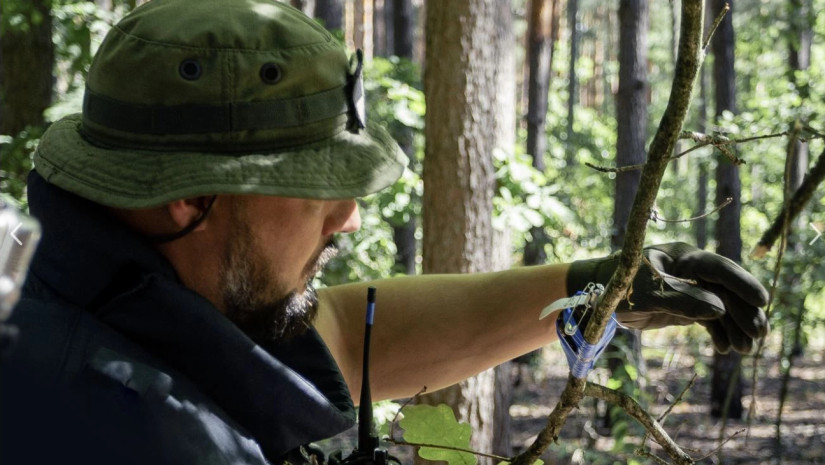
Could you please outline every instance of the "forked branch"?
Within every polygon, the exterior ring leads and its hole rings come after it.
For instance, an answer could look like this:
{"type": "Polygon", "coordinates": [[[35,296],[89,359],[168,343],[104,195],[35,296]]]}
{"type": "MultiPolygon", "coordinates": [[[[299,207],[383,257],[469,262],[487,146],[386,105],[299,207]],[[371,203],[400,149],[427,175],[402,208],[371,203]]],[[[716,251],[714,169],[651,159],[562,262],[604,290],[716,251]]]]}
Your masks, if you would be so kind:
{"type": "MultiPolygon", "coordinates": [[[[662,178],[676,143],[680,135],[690,102],[693,88],[704,54],[702,38],[703,0],[684,0],[682,4],[680,41],[676,67],[669,101],[649,150],[647,163],[643,167],[638,191],[633,204],[627,226],[627,231],[617,269],[608,283],[597,307],[585,331],[584,338],[593,345],[600,339],[610,317],[621,300],[625,298],[641,262],[646,229],[662,178]]],[[[547,424],[527,450],[515,458],[513,463],[517,465],[531,465],[551,443],[557,439],[570,411],[579,403],[586,391],[586,380],[570,376],[560,400],[549,417],[547,424]]],[[[674,451],[671,457],[676,463],[683,464],[693,463],[692,459],[684,453],[680,454],[674,451]]]]}

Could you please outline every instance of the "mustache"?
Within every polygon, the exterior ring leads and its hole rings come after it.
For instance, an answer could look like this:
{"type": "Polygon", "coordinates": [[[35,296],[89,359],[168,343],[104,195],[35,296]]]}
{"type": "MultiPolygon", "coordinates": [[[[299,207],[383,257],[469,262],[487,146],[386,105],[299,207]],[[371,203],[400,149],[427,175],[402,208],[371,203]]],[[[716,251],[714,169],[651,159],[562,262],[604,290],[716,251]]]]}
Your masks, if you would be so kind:
{"type": "Polygon", "coordinates": [[[322,271],[324,267],[328,264],[328,262],[339,254],[339,249],[334,238],[330,238],[326,243],[307,264],[303,270],[304,276],[310,279],[322,271]]]}

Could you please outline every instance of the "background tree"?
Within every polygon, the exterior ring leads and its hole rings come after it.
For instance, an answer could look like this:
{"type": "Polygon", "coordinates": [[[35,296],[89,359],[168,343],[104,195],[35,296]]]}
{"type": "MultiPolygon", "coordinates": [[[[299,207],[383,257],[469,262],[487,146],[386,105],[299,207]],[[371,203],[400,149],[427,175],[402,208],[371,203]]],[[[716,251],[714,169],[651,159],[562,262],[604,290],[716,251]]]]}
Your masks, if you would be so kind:
{"type": "MultiPolygon", "coordinates": [[[[720,211],[716,224],[715,233],[717,244],[717,253],[738,263],[742,262],[741,213],[741,186],[739,168],[731,161],[724,157],[719,157],[716,170],[716,205],[722,204],[727,198],[734,199],[732,203],[720,211]]],[[[712,40],[714,85],[715,93],[715,114],[717,119],[721,119],[725,112],[736,113],[736,89],[734,59],[733,0],[711,0],[711,11],[717,12],[722,10],[726,3],[730,5],[731,9],[720,24],[712,40]]],[[[741,355],[733,350],[726,354],[714,353],[711,398],[711,416],[718,417],[741,418],[743,413],[742,396],[741,355]]]]}
{"type": "Polygon", "coordinates": [[[0,21],[0,134],[16,135],[28,127],[41,127],[44,123],[43,113],[52,103],[53,71],[55,57],[52,39],[52,0],[33,0],[29,2],[15,1],[4,1],[0,21]]]}
{"type": "Polygon", "coordinates": [[[580,39],[578,19],[578,0],[568,0],[567,5],[567,15],[568,27],[570,34],[570,48],[568,78],[567,124],[566,136],[567,146],[567,164],[572,165],[576,163],[575,155],[576,151],[572,144],[574,133],[574,124],[575,110],[577,99],[577,77],[576,66],[580,39]]]}
{"type": "MultiPolygon", "coordinates": [[[[526,153],[531,156],[533,167],[542,172],[547,168],[544,159],[547,148],[546,120],[548,108],[548,99],[555,44],[559,26],[557,0],[529,0],[527,39],[528,70],[527,111],[526,116],[527,128],[526,153]]],[[[523,260],[524,265],[534,265],[544,263],[547,258],[544,247],[548,239],[542,227],[533,227],[530,231],[531,239],[525,245],[523,260]]]]}
{"type": "MultiPolygon", "coordinates": [[[[392,36],[393,54],[398,57],[412,62],[414,55],[415,32],[414,11],[411,0],[392,0],[392,36]]],[[[417,242],[415,235],[417,228],[417,219],[414,215],[406,222],[402,224],[393,224],[393,236],[396,247],[396,261],[397,269],[407,274],[415,274],[416,270],[417,242]]],[[[404,128],[401,133],[396,135],[396,139],[401,147],[412,161],[414,156],[413,131],[409,128],[404,128]]]]}
{"type": "Polygon", "coordinates": [[[328,29],[341,31],[344,27],[344,0],[315,0],[314,15],[315,18],[321,20],[322,24],[328,29]]]}
{"type": "MultiPolygon", "coordinates": [[[[647,0],[619,0],[619,81],[616,99],[617,125],[616,167],[643,164],[646,158],[645,148],[648,116],[647,106],[648,90],[647,70],[648,62],[648,5],[647,0]]],[[[607,349],[609,355],[608,364],[612,378],[622,380],[623,389],[629,394],[636,393],[644,372],[644,361],[641,354],[641,342],[639,331],[620,329],[607,349]],[[629,376],[627,367],[635,371],[634,376],[629,376]]],[[[611,237],[611,250],[619,250],[625,240],[628,219],[641,177],[641,170],[633,170],[616,173],[613,218],[613,233],[611,237]]],[[[612,424],[612,415],[608,411],[607,424],[612,424]]]]}
{"type": "MultiPolygon", "coordinates": [[[[493,198],[495,187],[492,154],[494,150],[512,150],[512,146],[502,145],[500,132],[506,129],[514,135],[514,124],[497,118],[514,118],[514,113],[501,110],[497,104],[507,100],[514,101],[514,85],[510,85],[513,95],[501,95],[500,79],[508,79],[504,73],[514,74],[515,69],[503,70],[501,65],[510,53],[507,26],[496,21],[502,15],[501,2],[461,0],[448,2],[433,2],[427,5],[425,30],[426,42],[426,61],[424,83],[427,106],[425,135],[427,139],[424,172],[423,225],[423,267],[425,273],[448,273],[490,271],[507,265],[495,262],[497,243],[492,225],[493,198]]],[[[473,426],[472,446],[477,450],[490,452],[493,444],[494,426],[495,372],[489,370],[456,385],[422,397],[421,401],[432,404],[446,403],[452,407],[459,418],[473,426]]]]}

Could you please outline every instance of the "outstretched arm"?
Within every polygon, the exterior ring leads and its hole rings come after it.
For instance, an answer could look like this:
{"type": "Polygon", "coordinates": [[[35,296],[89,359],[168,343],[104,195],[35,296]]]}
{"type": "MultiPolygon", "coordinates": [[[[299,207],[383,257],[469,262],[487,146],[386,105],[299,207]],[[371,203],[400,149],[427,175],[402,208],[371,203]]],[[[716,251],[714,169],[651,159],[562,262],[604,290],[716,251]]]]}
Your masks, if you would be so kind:
{"type": "Polygon", "coordinates": [[[430,392],[445,387],[491,367],[556,340],[553,315],[540,321],[539,314],[545,306],[566,294],[567,264],[517,268],[495,273],[409,276],[319,289],[319,312],[315,325],[339,365],[351,392],[356,393],[360,390],[362,349],[367,287],[377,287],[375,326],[372,331],[371,362],[371,389],[375,400],[412,396],[426,385],[430,392]]]}

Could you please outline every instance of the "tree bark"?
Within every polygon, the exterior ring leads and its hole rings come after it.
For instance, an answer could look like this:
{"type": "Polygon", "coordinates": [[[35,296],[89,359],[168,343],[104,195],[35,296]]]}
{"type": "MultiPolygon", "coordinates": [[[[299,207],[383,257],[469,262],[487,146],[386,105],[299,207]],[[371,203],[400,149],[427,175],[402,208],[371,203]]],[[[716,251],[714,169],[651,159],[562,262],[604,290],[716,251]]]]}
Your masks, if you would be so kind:
{"type": "Polygon", "coordinates": [[[330,30],[343,30],[344,14],[344,9],[343,0],[315,0],[314,17],[321,20],[324,26],[330,30]]]}
{"type": "Polygon", "coordinates": [[[568,81],[568,97],[567,136],[567,165],[571,166],[576,163],[575,154],[576,150],[573,144],[574,128],[574,116],[577,97],[577,86],[576,63],[578,55],[579,41],[580,35],[578,29],[578,0],[569,0],[567,5],[568,11],[568,27],[570,30],[570,49],[568,81]]]}
{"type": "MultiPolygon", "coordinates": [[[[616,98],[617,130],[616,162],[618,167],[642,164],[646,158],[645,144],[648,113],[647,104],[648,87],[647,64],[648,0],[620,0],[619,5],[619,77],[618,92],[616,98]]],[[[617,173],[615,187],[613,221],[613,232],[610,245],[614,251],[620,249],[625,239],[628,219],[639,185],[641,171],[634,170],[617,173]]],[[[642,385],[642,375],[645,371],[645,363],[641,354],[641,339],[638,331],[619,329],[614,339],[608,346],[608,366],[612,376],[616,377],[620,368],[626,363],[632,364],[638,370],[637,387],[642,385]],[[631,360],[626,360],[620,345],[628,346],[633,356],[631,360]]],[[[611,427],[611,416],[609,410],[604,418],[606,426],[611,427]]]]}
{"type": "Polygon", "coordinates": [[[393,49],[396,56],[413,59],[414,45],[415,36],[414,32],[415,18],[415,12],[411,0],[392,0],[393,6],[393,49]]]}
{"type": "Polygon", "coordinates": [[[313,16],[314,4],[314,0],[290,0],[290,4],[295,8],[301,11],[305,14],[309,16],[313,16]]]}
{"type": "MultiPolygon", "coordinates": [[[[717,253],[741,264],[742,243],[740,222],[741,216],[741,186],[738,167],[725,157],[719,157],[716,172],[716,205],[720,204],[728,198],[732,198],[733,202],[719,212],[715,230],[715,236],[717,243],[717,253]]],[[[734,9],[733,0],[713,0],[711,11],[720,12],[726,2],[732,7],[717,29],[712,40],[712,48],[714,57],[715,113],[718,119],[724,111],[736,112],[734,58],[734,33],[732,19],[734,9]]],[[[727,354],[714,353],[714,359],[711,394],[711,416],[740,419],[743,413],[742,398],[743,384],[741,374],[741,355],[734,351],[727,354]]]]}
{"type": "MultiPolygon", "coordinates": [[[[694,216],[699,217],[693,224],[697,247],[704,250],[707,246],[708,240],[708,222],[707,217],[703,215],[705,213],[708,203],[708,185],[709,181],[708,162],[701,159],[697,161],[698,167],[697,194],[696,213],[694,216]]],[[[700,99],[698,107],[698,127],[701,133],[708,134],[708,120],[709,78],[706,65],[700,69],[699,83],[700,87],[700,99]]],[[[705,11],[705,36],[713,21],[715,13],[712,12],[710,6],[705,11]]]]}
{"type": "MultiPolygon", "coordinates": [[[[500,267],[495,262],[497,241],[492,226],[492,201],[495,187],[494,172],[491,155],[494,149],[512,150],[512,144],[502,143],[499,132],[514,126],[513,113],[501,107],[508,100],[514,100],[514,95],[502,94],[504,78],[513,79],[514,69],[502,69],[502,60],[511,54],[512,48],[505,49],[507,25],[504,30],[499,23],[503,5],[509,10],[509,2],[457,0],[448,2],[429,2],[426,13],[426,61],[424,81],[427,109],[425,134],[427,142],[424,165],[423,225],[424,273],[450,273],[487,271],[500,267]]],[[[422,397],[421,401],[432,404],[447,403],[455,410],[458,418],[472,425],[471,448],[490,453],[494,443],[495,371],[488,370],[454,386],[422,397]]],[[[514,83],[505,85],[515,93],[514,83]]]]}
{"type": "Polygon", "coordinates": [[[385,57],[389,55],[391,50],[387,37],[392,34],[392,15],[391,17],[392,4],[391,0],[374,0],[373,3],[372,39],[374,56],[378,56],[385,57]]]}
{"type": "Polygon", "coordinates": [[[353,36],[355,48],[363,51],[365,59],[370,59],[373,55],[374,51],[373,36],[373,22],[374,4],[373,0],[354,0],[354,13],[353,36]]]}
{"type": "MultiPolygon", "coordinates": [[[[547,149],[546,126],[546,118],[548,107],[548,96],[551,74],[555,32],[553,21],[558,5],[558,0],[531,0],[528,21],[528,77],[528,96],[526,153],[532,157],[532,165],[538,170],[544,172],[546,168],[544,158],[547,149]]],[[[544,247],[548,240],[543,228],[533,227],[530,231],[531,238],[525,246],[523,261],[525,265],[543,264],[547,259],[544,247]]]]}
{"type": "MultiPolygon", "coordinates": [[[[401,58],[413,60],[414,29],[413,14],[413,6],[411,0],[384,0],[385,8],[390,7],[392,15],[388,22],[388,37],[392,32],[392,54],[401,58]]],[[[393,238],[396,245],[396,269],[406,274],[416,274],[417,242],[415,236],[417,225],[417,218],[413,217],[406,224],[393,226],[393,238]]],[[[411,161],[415,156],[413,142],[413,130],[405,127],[402,134],[393,134],[400,146],[411,161]]]]}
{"type": "Polygon", "coordinates": [[[0,38],[0,134],[16,136],[28,126],[44,126],[43,112],[51,105],[53,82],[54,50],[52,42],[52,31],[51,0],[31,0],[23,13],[25,22],[19,25],[5,27],[0,38]]]}

